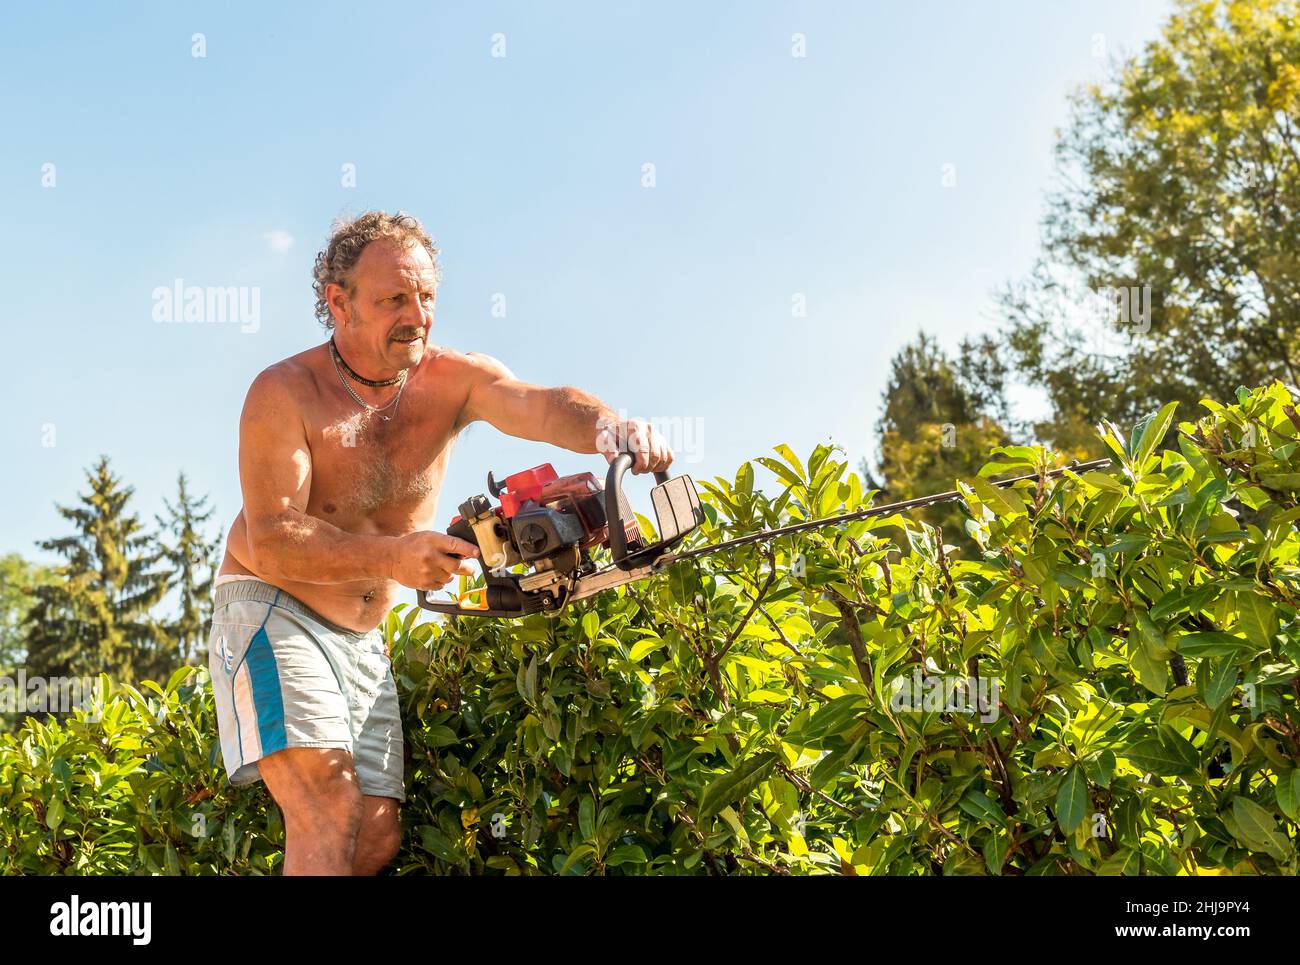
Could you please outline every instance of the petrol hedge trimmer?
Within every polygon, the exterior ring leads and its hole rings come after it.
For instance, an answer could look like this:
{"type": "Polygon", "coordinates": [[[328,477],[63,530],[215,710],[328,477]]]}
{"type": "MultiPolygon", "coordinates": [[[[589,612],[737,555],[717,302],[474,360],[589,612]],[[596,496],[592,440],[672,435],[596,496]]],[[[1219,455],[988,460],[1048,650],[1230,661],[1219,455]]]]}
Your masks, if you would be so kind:
{"type": "MultiPolygon", "coordinates": [[[[511,475],[500,484],[488,473],[488,490],[501,504],[494,507],[484,493],[463,502],[446,533],[476,545],[486,585],[465,592],[453,603],[435,601],[434,590],[417,590],[418,605],[433,612],[463,616],[515,618],[537,613],[553,615],[574,602],[606,590],[654,576],[674,563],[804,531],[954,501],[961,493],[951,491],[766,530],[680,552],[671,551],[705,519],[693,480],[688,474],[672,477],[657,471],[651,497],[657,520],[658,541],[651,542],[643,535],[623,491],[621,479],[634,462],[631,453],[622,453],[610,463],[604,486],[590,471],[560,477],[549,463],[511,475]],[[613,562],[602,566],[592,556],[596,547],[608,547],[613,562]],[[529,569],[525,574],[511,571],[521,564],[529,569]]],[[[1105,467],[1111,460],[1099,459],[1047,471],[1047,478],[1105,467]]],[[[1036,472],[991,483],[998,488],[1041,477],[1036,472]]]]}

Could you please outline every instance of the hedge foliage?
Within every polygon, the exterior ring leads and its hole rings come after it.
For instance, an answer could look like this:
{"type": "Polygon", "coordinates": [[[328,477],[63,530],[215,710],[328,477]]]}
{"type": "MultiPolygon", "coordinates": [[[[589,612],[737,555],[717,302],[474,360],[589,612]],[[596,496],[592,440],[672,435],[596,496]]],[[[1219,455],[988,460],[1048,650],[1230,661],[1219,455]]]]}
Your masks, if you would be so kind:
{"type": "MultiPolygon", "coordinates": [[[[409,751],[401,874],[1296,874],[1300,810],[1300,559],[1300,421],[1287,388],[1275,383],[1178,425],[1172,405],[1126,435],[1102,425],[1114,468],[998,490],[986,476],[1045,471],[1054,456],[1034,447],[997,448],[980,476],[960,483],[980,559],[955,559],[936,531],[900,517],[866,520],[672,566],[662,575],[546,618],[420,624],[414,608],[388,618],[409,751]]],[[[230,789],[219,766],[210,696],[198,671],[143,694],[120,687],[100,722],[30,723],[0,744],[0,872],[263,873],[276,869],[282,833],[263,788],[230,789]]],[[[750,462],[731,480],[701,481],[708,520],[697,540],[714,542],[770,526],[862,508],[871,500],[835,449],[819,445],[804,462],[784,445],[759,462],[781,481],[773,497],[756,490],[750,462]]]]}

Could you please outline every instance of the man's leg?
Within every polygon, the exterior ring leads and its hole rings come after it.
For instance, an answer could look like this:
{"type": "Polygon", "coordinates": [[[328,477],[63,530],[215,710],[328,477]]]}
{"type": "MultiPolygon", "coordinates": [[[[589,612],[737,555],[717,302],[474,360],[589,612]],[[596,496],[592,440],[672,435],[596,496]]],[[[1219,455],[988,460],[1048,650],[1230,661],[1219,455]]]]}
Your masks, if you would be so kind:
{"type": "Polygon", "coordinates": [[[363,799],[363,817],[356,845],[352,874],[366,876],[378,874],[392,859],[400,847],[401,833],[399,816],[400,804],[395,798],[366,795],[363,799]]]}
{"type": "Polygon", "coordinates": [[[283,875],[351,875],[365,808],[350,754],[347,750],[334,748],[286,748],[263,757],[257,763],[262,777],[284,817],[286,838],[285,855],[282,871],[283,875]]]}
{"type": "Polygon", "coordinates": [[[400,806],[404,796],[404,747],[399,699],[382,632],[376,630],[349,642],[348,652],[352,660],[347,691],[352,700],[352,715],[358,725],[353,744],[354,762],[364,794],[364,813],[354,861],[354,875],[374,875],[384,869],[395,856],[401,844],[400,806]]]}

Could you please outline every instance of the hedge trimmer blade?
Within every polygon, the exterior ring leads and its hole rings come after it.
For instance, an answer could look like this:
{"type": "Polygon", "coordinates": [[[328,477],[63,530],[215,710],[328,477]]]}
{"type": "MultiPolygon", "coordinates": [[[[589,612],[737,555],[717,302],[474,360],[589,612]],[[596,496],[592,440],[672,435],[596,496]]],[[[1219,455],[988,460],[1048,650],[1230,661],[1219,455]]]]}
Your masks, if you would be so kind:
{"type": "MultiPolygon", "coordinates": [[[[956,490],[878,506],[858,511],[803,522],[779,528],[765,530],[719,543],[699,547],[679,553],[671,553],[656,562],[662,565],[699,557],[782,536],[878,516],[882,516],[954,501],[961,498],[961,493],[956,490]]],[[[1104,458],[1082,463],[1076,462],[1042,474],[1034,473],[989,483],[995,487],[1004,488],[1019,482],[1057,477],[1067,472],[1083,472],[1106,467],[1112,462],[1109,458],[1104,458]]]]}

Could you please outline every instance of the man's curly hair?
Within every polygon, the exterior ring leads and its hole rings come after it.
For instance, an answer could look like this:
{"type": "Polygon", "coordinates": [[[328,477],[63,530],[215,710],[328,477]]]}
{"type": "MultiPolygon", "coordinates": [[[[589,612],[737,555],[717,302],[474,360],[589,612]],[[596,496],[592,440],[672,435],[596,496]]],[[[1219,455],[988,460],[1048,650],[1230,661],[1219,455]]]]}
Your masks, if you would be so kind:
{"type": "Polygon", "coordinates": [[[353,270],[366,246],[375,240],[388,239],[405,246],[421,245],[429,254],[437,269],[438,250],[418,219],[411,215],[400,212],[392,214],[382,211],[368,211],[354,218],[335,220],[327,247],[316,256],[313,272],[313,285],[316,296],[315,315],[326,329],[333,329],[334,321],[325,294],[328,284],[338,284],[347,290],[350,296],[355,294],[353,270]]]}

